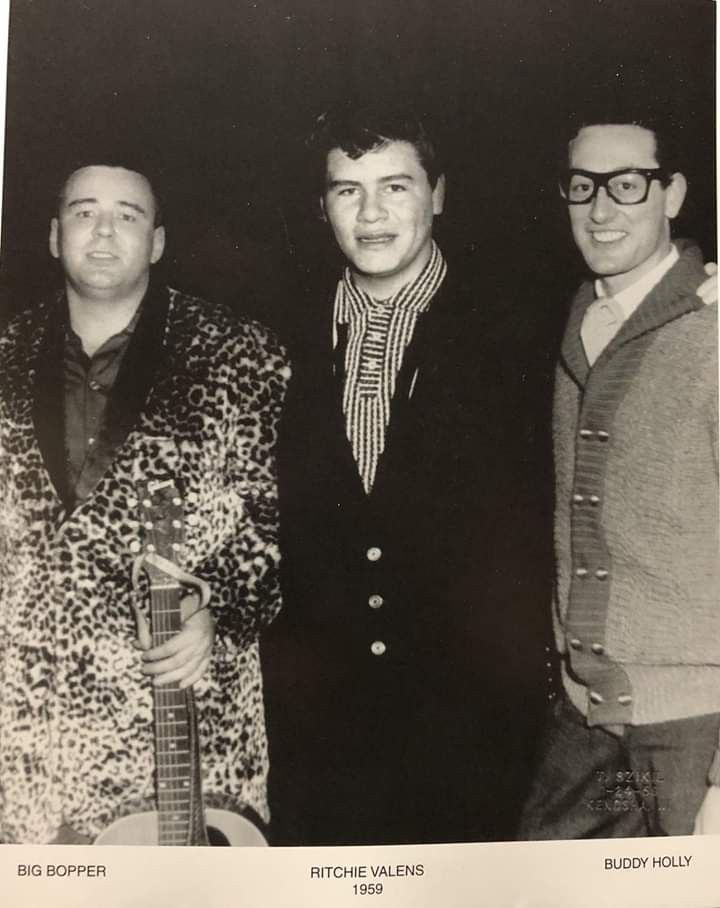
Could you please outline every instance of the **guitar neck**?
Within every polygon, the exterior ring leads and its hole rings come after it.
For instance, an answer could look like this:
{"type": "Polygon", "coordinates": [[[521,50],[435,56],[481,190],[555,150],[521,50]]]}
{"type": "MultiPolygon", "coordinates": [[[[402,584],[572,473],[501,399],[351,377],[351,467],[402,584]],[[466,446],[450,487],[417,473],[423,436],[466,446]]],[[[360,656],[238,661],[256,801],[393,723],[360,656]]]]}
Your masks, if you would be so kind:
{"type": "MultiPolygon", "coordinates": [[[[204,817],[201,783],[200,749],[192,687],[181,689],[178,683],[153,685],[155,727],[156,787],[159,823],[158,840],[160,845],[208,845],[204,817]]],[[[147,532],[145,553],[136,559],[133,566],[133,584],[137,589],[140,571],[145,570],[150,583],[150,609],[153,647],[162,646],[182,630],[181,583],[189,581],[200,588],[205,605],[210,597],[207,585],[181,570],[178,561],[182,550],[184,521],[181,494],[174,479],[170,476],[138,484],[138,505],[142,525],[147,532]]]]}
{"type": "MultiPolygon", "coordinates": [[[[193,774],[195,770],[190,715],[192,692],[190,688],[182,690],[176,682],[153,687],[154,705],[158,810],[159,818],[159,845],[186,845],[193,818],[193,774]]],[[[182,623],[180,603],[181,590],[178,584],[151,585],[152,646],[160,646],[180,631],[182,623]]]]}

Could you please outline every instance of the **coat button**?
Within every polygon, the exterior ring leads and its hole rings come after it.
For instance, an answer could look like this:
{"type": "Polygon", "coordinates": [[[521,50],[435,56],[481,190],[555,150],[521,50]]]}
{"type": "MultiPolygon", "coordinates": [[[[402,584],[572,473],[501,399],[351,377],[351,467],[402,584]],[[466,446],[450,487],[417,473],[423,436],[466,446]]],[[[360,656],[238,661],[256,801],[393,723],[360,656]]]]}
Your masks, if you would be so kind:
{"type": "Polygon", "coordinates": [[[619,695],[617,699],[619,704],[625,706],[631,705],[632,701],[632,696],[628,694],[622,694],[624,695],[619,695]]]}
{"type": "Polygon", "coordinates": [[[372,562],[376,562],[381,558],[382,554],[382,550],[376,546],[368,548],[366,555],[367,559],[372,562]]]}
{"type": "Polygon", "coordinates": [[[576,569],[575,573],[577,577],[581,578],[585,577],[588,573],[587,569],[583,567],[581,567],[576,569]]]}
{"type": "Polygon", "coordinates": [[[579,433],[580,437],[584,439],[588,439],[592,437],[593,436],[593,432],[591,430],[587,429],[581,429],[579,433]]]}
{"type": "Polygon", "coordinates": [[[584,500],[584,496],[580,494],[576,493],[572,495],[572,498],[573,502],[579,504],[583,502],[584,500]]]}
{"type": "Polygon", "coordinates": [[[385,643],[382,641],[374,641],[371,645],[370,649],[373,655],[377,656],[381,656],[385,653],[387,648],[385,643]]]}
{"type": "Polygon", "coordinates": [[[598,439],[603,442],[604,442],[608,441],[610,436],[608,435],[610,434],[605,431],[599,430],[597,433],[598,439]]]}
{"type": "Polygon", "coordinates": [[[599,643],[592,643],[591,648],[592,652],[597,655],[602,655],[605,653],[605,649],[603,645],[599,643]]]}
{"type": "Polygon", "coordinates": [[[598,568],[595,572],[596,578],[600,580],[605,580],[608,576],[609,571],[603,568],[598,568]]]}
{"type": "Polygon", "coordinates": [[[599,504],[600,500],[600,498],[596,495],[591,495],[589,500],[591,504],[595,506],[599,504]]]}
{"type": "Polygon", "coordinates": [[[600,693],[596,691],[590,691],[589,698],[593,704],[598,705],[604,702],[604,699],[600,693]]]}
{"type": "Polygon", "coordinates": [[[380,608],[384,603],[383,597],[378,594],[374,594],[369,597],[368,602],[369,606],[374,609],[380,608]]]}
{"type": "Polygon", "coordinates": [[[582,641],[577,638],[572,638],[569,642],[570,647],[575,650],[582,650],[582,641]]]}

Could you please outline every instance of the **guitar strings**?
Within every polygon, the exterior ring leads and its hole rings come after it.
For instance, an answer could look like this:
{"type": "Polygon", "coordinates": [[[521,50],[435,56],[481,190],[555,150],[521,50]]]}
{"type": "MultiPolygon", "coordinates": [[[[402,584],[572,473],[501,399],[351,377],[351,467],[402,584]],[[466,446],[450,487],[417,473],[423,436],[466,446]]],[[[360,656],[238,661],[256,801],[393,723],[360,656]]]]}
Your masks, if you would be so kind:
{"type": "MultiPolygon", "coordinates": [[[[154,688],[154,698],[158,815],[160,843],[181,844],[185,841],[190,819],[190,740],[185,691],[179,687],[178,681],[154,688]]],[[[151,611],[153,646],[161,645],[177,633],[181,627],[180,586],[156,588],[151,583],[151,611]]]]}

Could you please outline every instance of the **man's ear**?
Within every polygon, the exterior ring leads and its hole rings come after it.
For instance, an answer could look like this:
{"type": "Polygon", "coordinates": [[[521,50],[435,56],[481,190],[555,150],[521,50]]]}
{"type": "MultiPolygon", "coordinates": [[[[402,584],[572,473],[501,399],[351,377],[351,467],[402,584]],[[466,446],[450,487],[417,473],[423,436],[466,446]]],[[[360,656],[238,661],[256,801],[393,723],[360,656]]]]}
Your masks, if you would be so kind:
{"type": "Polygon", "coordinates": [[[50,222],[49,243],[49,251],[53,258],[58,259],[59,257],[59,251],[58,238],[59,226],[57,218],[53,217],[50,222]]]}
{"type": "Polygon", "coordinates": [[[670,219],[675,218],[679,213],[682,207],[687,191],[687,181],[685,177],[682,173],[677,172],[672,175],[669,184],[666,189],[665,200],[665,210],[666,216],[670,219]]]}
{"type": "Polygon", "coordinates": [[[444,208],[445,194],[445,175],[441,174],[438,178],[432,193],[433,213],[435,215],[442,214],[444,208]]]}
{"type": "Polygon", "coordinates": [[[159,226],[154,229],[152,247],[150,259],[150,263],[154,264],[159,261],[163,254],[165,246],[165,230],[163,226],[159,226]]]}

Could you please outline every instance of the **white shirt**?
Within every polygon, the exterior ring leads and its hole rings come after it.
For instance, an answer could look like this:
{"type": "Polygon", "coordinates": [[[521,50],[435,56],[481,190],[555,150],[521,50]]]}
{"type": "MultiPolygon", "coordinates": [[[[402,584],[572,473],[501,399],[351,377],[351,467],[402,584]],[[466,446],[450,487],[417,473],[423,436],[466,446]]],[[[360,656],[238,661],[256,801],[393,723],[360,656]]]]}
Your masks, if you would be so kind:
{"type": "Polygon", "coordinates": [[[581,336],[590,365],[594,363],[600,354],[653,289],[678,260],[679,256],[676,246],[672,245],[668,254],[653,268],[624,289],[612,294],[608,294],[602,278],[595,281],[595,291],[597,299],[607,298],[617,304],[612,306],[613,312],[618,311],[619,317],[613,321],[612,317],[602,325],[592,324],[593,310],[597,308],[595,303],[589,307],[581,329],[581,336]]]}

